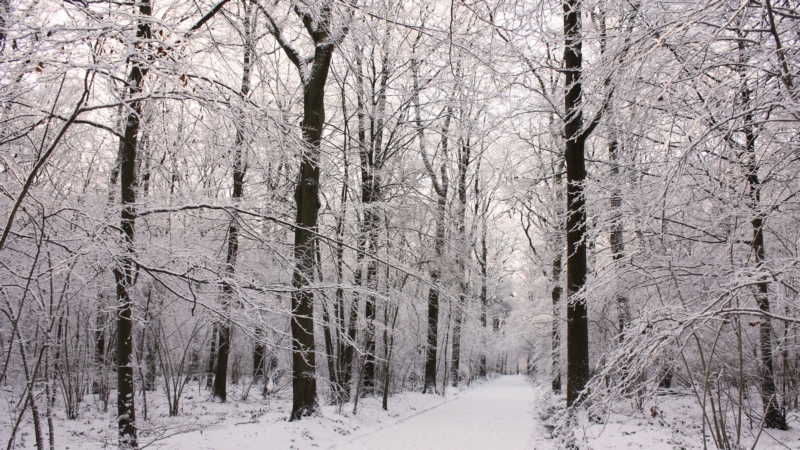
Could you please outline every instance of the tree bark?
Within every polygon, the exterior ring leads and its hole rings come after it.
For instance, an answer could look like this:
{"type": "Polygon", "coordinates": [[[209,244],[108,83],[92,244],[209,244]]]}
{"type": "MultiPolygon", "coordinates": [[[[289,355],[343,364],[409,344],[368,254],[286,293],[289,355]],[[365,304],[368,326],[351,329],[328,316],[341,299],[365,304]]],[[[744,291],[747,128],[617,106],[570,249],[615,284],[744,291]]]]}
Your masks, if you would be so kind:
{"type": "MultiPolygon", "coordinates": [[[[439,295],[437,287],[440,277],[440,272],[438,266],[439,260],[432,264],[429,274],[431,285],[429,289],[428,302],[428,316],[427,321],[428,325],[425,367],[423,393],[436,393],[437,357],[438,335],[439,303],[439,295]]],[[[441,196],[438,201],[435,247],[435,254],[437,258],[441,258],[443,251],[444,231],[444,221],[441,217],[445,206],[445,202],[441,196]]]]}
{"type": "MultiPolygon", "coordinates": [[[[339,396],[337,391],[338,381],[338,375],[336,367],[336,360],[333,336],[334,334],[334,324],[330,315],[326,296],[320,297],[320,304],[322,308],[323,333],[325,352],[329,378],[333,388],[334,398],[338,403],[339,396]]],[[[323,284],[324,280],[321,268],[322,267],[320,248],[317,244],[315,248],[316,265],[319,283],[323,284]]]]}
{"type": "MultiPolygon", "coordinates": [[[[769,285],[765,275],[757,285],[756,300],[759,309],[765,313],[760,319],[759,327],[760,373],[760,388],[764,413],[764,427],[774,429],[787,430],[786,417],[782,414],[779,403],[775,380],[773,347],[772,342],[772,324],[769,316],[770,310],[769,285]]],[[[744,118],[745,122],[743,130],[745,136],[746,174],[753,217],[751,223],[753,236],[752,249],[757,269],[762,269],[766,255],[763,231],[765,219],[764,213],[760,211],[760,202],[761,182],[758,175],[759,165],[755,147],[757,138],[756,129],[751,111],[751,102],[752,90],[748,87],[745,75],[742,73],[743,88],[741,93],[743,109],[747,112],[744,118]]],[[[745,60],[744,51],[746,47],[744,40],[739,40],[740,59],[745,60]]]]}
{"type": "Polygon", "coordinates": [[[98,305],[96,311],[94,336],[95,344],[94,360],[98,367],[102,367],[105,363],[105,337],[106,315],[103,309],[104,303],[104,296],[101,294],[98,299],[98,305]]]}
{"type": "Polygon", "coordinates": [[[360,238],[365,245],[365,249],[374,255],[366,261],[366,277],[361,278],[360,285],[366,289],[365,316],[367,325],[365,333],[365,353],[363,381],[363,394],[374,394],[376,379],[376,364],[375,351],[376,347],[375,330],[376,305],[374,293],[377,289],[377,257],[380,226],[380,218],[379,203],[381,199],[381,181],[379,172],[384,162],[383,138],[384,134],[386,95],[389,72],[388,49],[384,46],[378,83],[378,92],[373,88],[370,93],[371,103],[374,107],[370,119],[370,139],[366,140],[365,119],[366,94],[363,87],[362,59],[357,57],[358,76],[357,81],[358,88],[359,152],[361,171],[361,200],[363,211],[363,219],[361,223],[360,238]]]}
{"type": "MultiPolygon", "coordinates": [[[[442,164],[442,183],[438,182],[432,168],[425,158],[427,170],[432,181],[432,185],[437,197],[436,218],[436,226],[434,248],[435,261],[430,264],[429,275],[431,283],[428,294],[427,335],[423,384],[423,393],[436,393],[437,359],[439,308],[439,293],[437,288],[440,277],[440,270],[439,266],[443,253],[444,248],[447,180],[445,168],[442,164]]],[[[421,88],[419,77],[419,70],[420,62],[415,58],[412,62],[413,94],[413,101],[415,112],[415,124],[421,155],[426,158],[424,130],[422,124],[420,100],[419,96],[421,88]]],[[[443,144],[446,148],[447,142],[446,134],[449,127],[450,113],[448,109],[445,131],[443,135],[443,144]]],[[[414,52],[422,35],[418,35],[414,45],[414,52]]]]}
{"type": "MultiPolygon", "coordinates": [[[[212,391],[212,395],[224,402],[227,397],[227,375],[231,338],[230,308],[235,292],[232,279],[235,274],[239,248],[239,226],[237,217],[233,217],[230,222],[228,230],[226,261],[226,268],[227,280],[223,282],[222,288],[223,292],[222,297],[223,316],[219,324],[216,369],[212,391]]],[[[234,155],[232,175],[233,181],[232,201],[236,203],[242,198],[244,179],[246,172],[246,163],[243,153],[246,138],[245,133],[244,115],[242,112],[236,124],[236,133],[234,145],[234,155]]],[[[253,10],[251,2],[244,2],[244,41],[243,72],[240,93],[240,97],[243,108],[250,90],[250,75],[252,66],[253,44],[253,10]]]]}
{"type": "MultiPolygon", "coordinates": [[[[441,276],[441,265],[444,253],[446,230],[447,196],[449,184],[445,166],[443,162],[440,168],[440,182],[430,173],[437,201],[436,210],[436,226],[434,248],[435,261],[431,263],[429,274],[431,284],[428,297],[428,329],[423,393],[436,393],[439,308],[439,293],[438,286],[441,276]]],[[[452,112],[449,107],[445,116],[442,134],[442,151],[446,156],[448,144],[448,134],[452,112]]]]}
{"type": "Polygon", "coordinates": [[[564,246],[563,235],[565,231],[561,219],[563,212],[562,206],[564,200],[562,178],[565,161],[559,158],[555,168],[554,181],[556,205],[556,224],[554,248],[554,255],[552,263],[551,280],[553,284],[551,290],[551,296],[553,311],[553,317],[551,335],[551,388],[553,392],[561,394],[562,390],[562,366],[561,343],[561,301],[563,293],[563,284],[562,279],[564,246]]]}
{"type": "MultiPolygon", "coordinates": [[[[349,176],[348,145],[350,137],[347,117],[344,87],[344,82],[342,88],[342,114],[345,118],[344,125],[345,129],[342,153],[344,167],[343,172],[343,181],[340,196],[341,209],[336,219],[336,266],[337,286],[334,306],[335,326],[337,339],[336,346],[336,353],[335,376],[331,377],[332,388],[336,400],[340,405],[349,401],[350,393],[350,382],[352,371],[352,343],[345,329],[345,299],[343,285],[344,246],[343,242],[345,218],[347,211],[349,176]]],[[[356,303],[355,296],[351,302],[356,303]]],[[[355,335],[355,327],[353,326],[353,335],[355,335]]]]}
{"type": "Polygon", "coordinates": [[[565,40],[563,61],[566,78],[564,131],[565,137],[565,157],[567,177],[567,215],[566,226],[567,248],[567,292],[568,296],[567,321],[567,405],[572,406],[577,402],[589,379],[589,359],[587,301],[580,296],[586,280],[587,269],[586,218],[584,187],[586,173],[584,149],[586,137],[583,128],[581,71],[582,67],[581,21],[581,0],[564,0],[563,5],[564,36],[565,40]]]}
{"type": "MultiPolygon", "coordinates": [[[[120,448],[137,448],[137,434],[135,422],[133,358],[132,311],[132,300],[129,293],[133,286],[135,265],[133,257],[134,251],[134,235],[136,215],[136,195],[137,179],[135,171],[136,167],[138,136],[140,129],[140,119],[143,105],[142,101],[134,101],[130,105],[120,146],[120,156],[121,222],[120,226],[124,248],[124,253],[119,257],[117,265],[114,269],[117,298],[117,389],[118,393],[117,408],[119,442],[120,448]]],[[[127,81],[128,97],[133,98],[141,94],[143,87],[143,79],[147,72],[146,63],[135,56],[130,58],[132,66],[127,81]]],[[[137,31],[137,38],[143,41],[151,38],[151,29],[148,21],[151,11],[149,0],[143,0],[139,5],[140,20],[137,31]]]]}
{"type": "Polygon", "coordinates": [[[471,156],[471,144],[469,136],[459,145],[458,158],[458,170],[457,191],[458,199],[456,225],[458,235],[457,256],[457,263],[459,291],[458,301],[454,309],[454,320],[450,372],[450,381],[452,386],[457,386],[460,380],[460,375],[459,371],[460,363],[461,338],[463,311],[466,305],[468,286],[467,282],[466,261],[470,246],[467,241],[466,226],[467,191],[467,172],[471,156]]]}
{"type": "Polygon", "coordinates": [[[252,375],[254,384],[256,383],[265,381],[265,370],[264,370],[266,354],[266,347],[264,343],[264,330],[258,327],[255,331],[256,339],[254,343],[253,354],[253,368],[252,375]]]}
{"type": "Polygon", "coordinates": [[[553,316],[551,342],[551,390],[556,393],[561,393],[562,389],[561,368],[561,349],[560,326],[559,320],[560,314],[560,303],[563,290],[561,284],[562,260],[562,248],[557,245],[557,255],[554,257],[552,265],[552,280],[554,284],[551,291],[551,295],[553,310],[553,316]]]}
{"type": "Polygon", "coordinates": [[[480,158],[478,158],[475,181],[475,195],[476,199],[475,212],[477,218],[480,210],[481,241],[480,254],[479,253],[478,263],[480,270],[480,292],[479,296],[481,333],[483,337],[483,349],[480,356],[479,371],[479,377],[486,379],[487,373],[486,334],[488,333],[487,326],[488,294],[488,251],[486,238],[487,236],[487,229],[488,199],[484,208],[481,208],[480,201],[480,158]]]}
{"type": "Polygon", "coordinates": [[[210,345],[209,356],[206,374],[206,388],[210,390],[213,384],[213,379],[215,371],[216,358],[218,334],[218,327],[215,321],[212,326],[212,332],[210,341],[210,345]]]}
{"type": "Polygon", "coordinates": [[[315,265],[315,234],[320,204],[318,196],[320,173],[319,165],[321,136],[325,120],[324,90],[335,45],[329,34],[330,9],[326,4],[321,11],[323,17],[314,19],[310,13],[302,13],[302,19],[309,30],[315,45],[313,61],[309,67],[297,58],[297,53],[286,44],[273,22],[273,33],[289,56],[294,59],[303,80],[303,103],[304,111],[302,124],[304,145],[295,193],[296,209],[296,221],[294,247],[295,268],[293,273],[292,312],[291,326],[293,355],[293,404],[290,420],[297,420],[316,413],[318,409],[315,368],[315,354],[313,308],[314,293],[309,286],[314,277],[315,265]]]}

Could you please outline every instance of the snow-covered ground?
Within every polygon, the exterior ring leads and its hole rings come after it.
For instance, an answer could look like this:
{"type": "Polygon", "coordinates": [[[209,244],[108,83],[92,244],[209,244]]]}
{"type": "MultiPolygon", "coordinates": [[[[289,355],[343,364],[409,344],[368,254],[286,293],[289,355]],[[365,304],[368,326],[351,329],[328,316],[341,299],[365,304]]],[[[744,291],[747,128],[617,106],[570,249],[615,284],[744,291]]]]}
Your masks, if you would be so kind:
{"type": "MultiPolygon", "coordinates": [[[[208,400],[208,392],[196,385],[187,389],[182,401],[181,416],[166,417],[166,401],[160,392],[148,393],[149,421],[140,423],[140,444],[162,449],[338,449],[435,449],[498,448],[511,449],[546,448],[530,445],[535,419],[532,413],[539,392],[523,376],[508,376],[473,385],[462,390],[448,389],[446,396],[406,392],[389,398],[389,411],[382,410],[380,397],[368,397],[360,400],[357,413],[353,414],[353,404],[348,404],[340,411],[334,405],[324,405],[320,415],[295,422],[286,421],[292,404],[285,398],[238,400],[235,395],[225,404],[208,400]]],[[[57,447],[72,450],[90,450],[113,447],[116,442],[111,404],[107,413],[100,412],[94,396],[87,394],[79,419],[67,421],[58,410],[54,421],[57,447]]],[[[29,412],[18,435],[15,448],[35,448],[29,412]]],[[[0,420],[0,434],[3,446],[7,442],[11,420],[0,420]]],[[[143,412],[141,397],[137,397],[137,412],[141,420],[143,412]]]]}
{"type": "Polygon", "coordinates": [[[532,411],[539,393],[531,387],[525,376],[504,376],[463,393],[457,398],[396,424],[362,437],[356,437],[348,442],[328,448],[360,450],[383,449],[387,450],[426,449],[504,449],[509,450],[533,448],[531,440],[535,421],[532,411]]]}
{"type": "MultiPolygon", "coordinates": [[[[320,415],[295,422],[286,421],[291,404],[288,398],[252,398],[242,402],[240,391],[226,404],[210,401],[206,390],[196,385],[185,392],[180,416],[167,418],[164,395],[157,392],[148,393],[149,421],[141,421],[140,445],[150,448],[183,450],[224,449],[330,449],[334,450],[455,449],[524,449],[547,450],[563,447],[563,441],[549,437],[556,419],[565,402],[563,396],[553,396],[547,387],[532,383],[524,376],[505,376],[475,384],[462,390],[449,389],[446,396],[407,392],[390,397],[389,411],[382,410],[380,397],[360,399],[358,411],[354,414],[350,403],[340,410],[334,405],[324,405],[320,415]]],[[[698,409],[691,396],[667,395],[656,398],[657,404],[647,404],[642,411],[626,411],[622,408],[599,423],[590,421],[583,414],[571,431],[577,448],[589,450],[632,448],[652,450],[703,449],[698,409]]],[[[100,412],[94,396],[88,395],[82,405],[80,418],[68,421],[58,409],[55,416],[56,448],[72,450],[90,450],[115,447],[116,439],[112,412],[100,412]]],[[[789,416],[790,431],[762,430],[756,449],[800,449],[800,416],[793,412],[789,416]]],[[[21,426],[14,448],[35,448],[29,413],[21,426]]],[[[745,422],[743,433],[743,448],[751,448],[759,429],[745,422]]],[[[8,414],[6,410],[0,424],[0,443],[6,446],[11,426],[8,414]]],[[[144,405],[140,402],[137,406],[141,418],[144,405]]],[[[709,439],[707,448],[715,448],[709,439]]]]}
{"type": "MultiPolygon", "coordinates": [[[[593,450],[633,449],[666,450],[713,449],[717,447],[706,429],[706,446],[703,445],[702,430],[702,412],[694,397],[686,392],[672,391],[646,402],[643,408],[637,409],[631,403],[617,402],[614,406],[615,412],[596,420],[590,420],[586,413],[579,413],[575,422],[567,434],[571,434],[573,445],[580,449],[593,450]]],[[[744,414],[740,436],[739,447],[735,447],[735,433],[734,426],[736,419],[733,410],[727,413],[729,429],[729,436],[735,448],[763,450],[792,449],[800,450],[800,414],[793,412],[789,413],[787,419],[790,427],[788,431],[761,429],[758,417],[754,417],[752,423],[744,414]]],[[[564,418],[565,396],[552,394],[549,390],[540,389],[541,394],[537,406],[538,419],[551,429],[557,424],[557,417],[564,418]]],[[[563,447],[566,440],[562,435],[561,440],[548,438],[544,443],[556,448],[563,447]]],[[[549,447],[536,445],[536,449],[549,447]]]]}

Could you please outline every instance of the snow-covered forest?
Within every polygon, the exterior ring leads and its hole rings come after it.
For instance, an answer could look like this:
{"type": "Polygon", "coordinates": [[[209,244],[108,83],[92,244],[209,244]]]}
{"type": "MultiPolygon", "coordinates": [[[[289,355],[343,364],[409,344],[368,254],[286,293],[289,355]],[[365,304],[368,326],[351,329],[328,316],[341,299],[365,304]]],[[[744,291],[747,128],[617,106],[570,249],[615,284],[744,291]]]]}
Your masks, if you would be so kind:
{"type": "MultiPolygon", "coordinates": [[[[397,421],[453,398],[465,404],[513,386],[531,409],[510,419],[539,436],[531,448],[617,448],[628,437],[646,448],[800,448],[800,36],[800,3],[794,0],[461,0],[457,1],[259,0],[137,0],[133,2],[69,0],[0,0],[0,435],[4,448],[139,448],[163,444],[186,448],[213,429],[263,430],[258,449],[328,445],[359,428],[397,421]]],[[[227,448],[224,438],[201,448],[227,448]]]]}

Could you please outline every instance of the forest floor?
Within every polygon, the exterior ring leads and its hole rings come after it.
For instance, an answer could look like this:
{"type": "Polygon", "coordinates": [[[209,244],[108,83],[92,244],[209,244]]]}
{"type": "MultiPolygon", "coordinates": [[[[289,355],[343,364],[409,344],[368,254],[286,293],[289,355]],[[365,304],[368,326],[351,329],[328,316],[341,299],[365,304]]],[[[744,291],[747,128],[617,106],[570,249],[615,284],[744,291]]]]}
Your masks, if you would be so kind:
{"type": "MultiPolygon", "coordinates": [[[[618,401],[613,404],[613,411],[599,419],[591,420],[586,412],[579,413],[568,434],[573,445],[579,449],[596,450],[635,449],[658,450],[697,450],[718,448],[708,429],[704,430],[707,444],[703,446],[702,412],[692,392],[687,389],[675,389],[664,391],[659,391],[659,395],[645,401],[640,409],[630,402],[618,401]]],[[[762,429],[759,417],[748,418],[744,413],[737,446],[736,440],[736,411],[731,408],[725,414],[731,448],[761,450],[776,450],[781,449],[800,450],[800,414],[796,411],[788,413],[787,419],[790,429],[786,431],[762,429]]],[[[564,395],[555,395],[548,389],[542,388],[537,405],[537,418],[549,429],[553,431],[559,420],[563,420],[566,400],[564,395]]],[[[565,438],[552,438],[548,433],[548,439],[535,449],[564,448],[565,438]]],[[[753,392],[750,398],[757,399],[757,392],[753,392]]],[[[761,406],[757,404],[751,408],[757,409],[761,406]]]]}
{"type": "MultiPolygon", "coordinates": [[[[320,415],[295,422],[286,421],[292,405],[286,389],[265,399],[251,393],[248,400],[241,400],[241,391],[230,392],[227,403],[210,401],[208,391],[196,384],[187,386],[181,401],[180,416],[168,417],[165,397],[161,391],[148,392],[148,421],[143,421],[143,402],[141,396],[136,397],[140,448],[175,449],[282,449],[303,450],[326,449],[508,449],[553,448],[533,444],[533,436],[543,439],[546,432],[533,416],[539,392],[525,376],[505,376],[484,382],[475,382],[463,389],[449,388],[445,396],[406,392],[389,397],[389,411],[382,410],[380,397],[368,397],[360,399],[357,413],[353,414],[353,403],[348,403],[340,410],[336,405],[324,405],[320,415]]],[[[114,448],[116,430],[112,421],[114,404],[109,405],[108,412],[102,412],[95,395],[87,395],[81,405],[79,418],[67,421],[58,407],[54,415],[56,448],[75,450],[114,448]]],[[[34,449],[35,444],[29,410],[17,434],[14,449],[34,449]]],[[[12,421],[8,409],[3,408],[0,424],[1,444],[6,447],[12,421]]]]}
{"type": "Polygon", "coordinates": [[[422,449],[505,449],[509,450],[534,448],[533,439],[544,434],[545,430],[542,426],[534,427],[533,409],[540,392],[532,388],[527,378],[523,376],[503,376],[461,394],[458,398],[365,436],[360,436],[340,445],[335,445],[328,448],[360,450],[384,449],[389,450],[422,449]]]}
{"type": "MultiPolygon", "coordinates": [[[[457,449],[527,449],[546,450],[562,448],[564,443],[550,437],[559,411],[563,411],[564,397],[551,395],[549,388],[533,383],[525,376],[504,376],[484,382],[473,382],[471,386],[461,389],[449,388],[445,396],[406,392],[389,397],[389,411],[383,411],[380,397],[362,398],[354,415],[352,402],[340,409],[333,405],[324,405],[320,415],[295,422],[286,421],[291,405],[287,388],[265,399],[251,394],[248,400],[242,400],[242,389],[229,393],[230,402],[222,403],[209,400],[207,391],[199,385],[188,386],[183,395],[179,417],[167,417],[166,397],[159,391],[148,393],[149,421],[139,420],[141,448],[166,449],[255,449],[330,450],[457,449]]],[[[671,449],[703,449],[698,409],[690,396],[667,395],[656,398],[657,404],[648,404],[640,411],[625,411],[623,407],[597,424],[581,416],[572,431],[576,447],[588,450],[638,448],[650,450],[671,449]]],[[[95,395],[86,395],[78,419],[66,421],[60,408],[53,414],[57,448],[71,450],[114,448],[116,443],[112,406],[104,413],[100,409],[95,395]]],[[[790,431],[762,430],[756,449],[800,449],[800,415],[790,413],[790,431]]],[[[28,412],[17,435],[14,448],[35,448],[32,423],[28,412]]],[[[7,445],[12,422],[6,402],[1,403],[0,444],[7,445]]],[[[742,448],[751,448],[759,426],[746,423],[742,448]]],[[[138,418],[143,419],[143,399],[137,395],[138,418]]],[[[715,448],[710,439],[707,448],[715,448]]]]}

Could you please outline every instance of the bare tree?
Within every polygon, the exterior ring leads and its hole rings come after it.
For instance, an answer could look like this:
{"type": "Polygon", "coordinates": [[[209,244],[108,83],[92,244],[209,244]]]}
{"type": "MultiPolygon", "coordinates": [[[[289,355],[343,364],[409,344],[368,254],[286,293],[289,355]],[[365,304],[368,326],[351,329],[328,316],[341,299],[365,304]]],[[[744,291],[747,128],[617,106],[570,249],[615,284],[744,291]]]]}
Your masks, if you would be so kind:
{"type": "Polygon", "coordinates": [[[299,3],[292,6],[315,46],[313,57],[303,57],[284,37],[280,27],[267,10],[260,6],[268,21],[268,29],[297,69],[303,86],[303,115],[302,126],[305,145],[302,154],[295,195],[297,209],[295,233],[295,268],[293,276],[292,310],[293,366],[293,403],[291,419],[298,420],[304,416],[315,414],[318,407],[315,368],[313,301],[313,291],[309,287],[315,276],[315,236],[320,203],[318,198],[320,170],[319,162],[322,130],[325,122],[325,108],[324,101],[325,87],[333,53],[336,47],[346,36],[348,29],[346,24],[336,25],[333,21],[333,4],[326,2],[321,2],[306,11],[299,3]]]}

